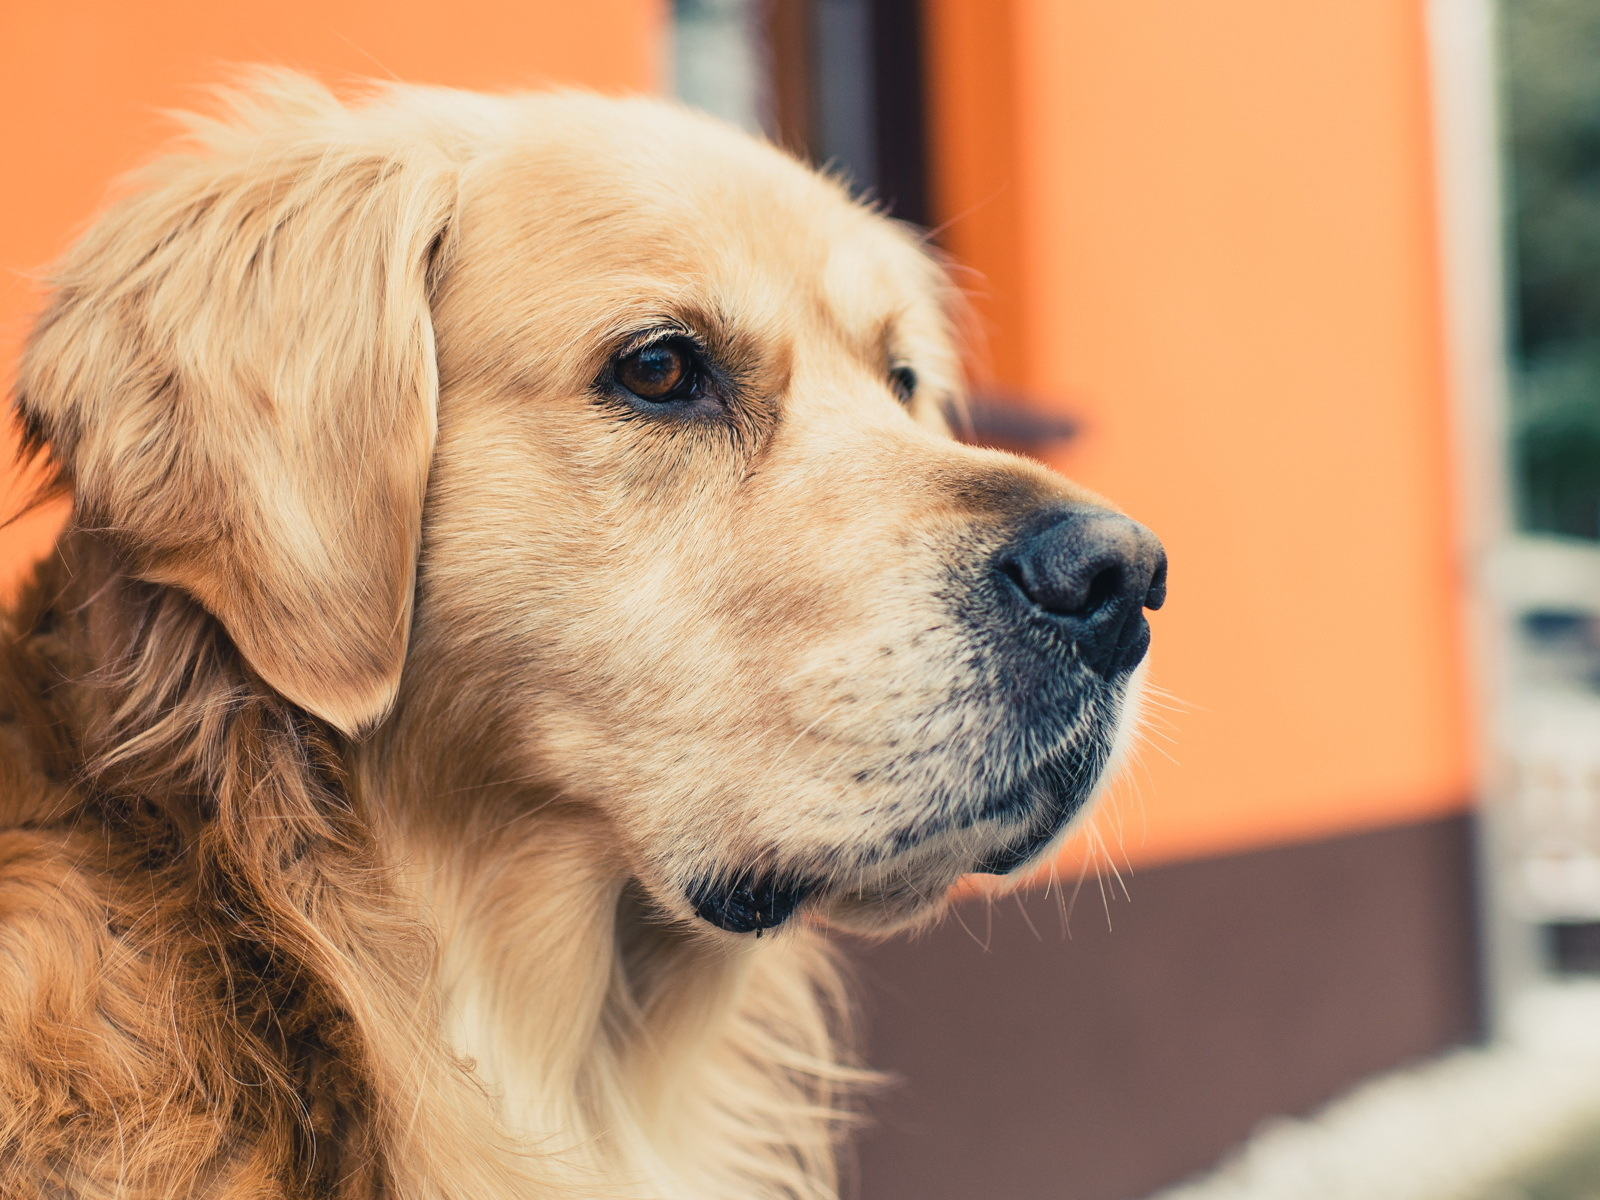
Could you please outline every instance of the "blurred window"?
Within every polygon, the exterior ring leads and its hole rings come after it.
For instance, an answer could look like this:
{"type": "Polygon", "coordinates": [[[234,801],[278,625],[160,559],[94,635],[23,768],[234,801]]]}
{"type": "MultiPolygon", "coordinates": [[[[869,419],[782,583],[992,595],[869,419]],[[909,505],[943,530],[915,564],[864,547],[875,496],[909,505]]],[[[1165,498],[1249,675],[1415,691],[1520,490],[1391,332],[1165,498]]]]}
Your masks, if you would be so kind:
{"type": "Polygon", "coordinates": [[[1513,379],[1512,454],[1520,525],[1527,531],[1600,539],[1600,0],[1501,0],[1502,59],[1509,188],[1513,379]]]}
{"type": "Polygon", "coordinates": [[[929,225],[923,53],[920,0],[673,0],[673,71],[675,92],[682,99],[753,131],[763,131],[796,153],[848,179],[857,192],[873,199],[898,218],[929,225]]]}
{"type": "Polygon", "coordinates": [[[671,64],[673,89],[679,99],[752,132],[761,133],[767,124],[767,95],[762,31],[760,27],[761,5],[750,0],[675,0],[673,7],[671,64]]]}

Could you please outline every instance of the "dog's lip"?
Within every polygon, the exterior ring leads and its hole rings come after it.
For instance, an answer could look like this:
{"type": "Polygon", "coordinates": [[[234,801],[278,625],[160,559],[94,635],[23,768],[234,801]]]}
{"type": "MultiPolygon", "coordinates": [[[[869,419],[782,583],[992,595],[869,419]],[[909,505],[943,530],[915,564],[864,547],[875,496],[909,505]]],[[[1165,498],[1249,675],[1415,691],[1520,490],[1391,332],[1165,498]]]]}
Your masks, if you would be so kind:
{"type": "Polygon", "coordinates": [[[698,881],[687,889],[687,897],[697,916],[715,927],[736,934],[757,933],[783,925],[817,888],[816,883],[780,874],[749,869],[732,876],[715,876],[698,881]]]}

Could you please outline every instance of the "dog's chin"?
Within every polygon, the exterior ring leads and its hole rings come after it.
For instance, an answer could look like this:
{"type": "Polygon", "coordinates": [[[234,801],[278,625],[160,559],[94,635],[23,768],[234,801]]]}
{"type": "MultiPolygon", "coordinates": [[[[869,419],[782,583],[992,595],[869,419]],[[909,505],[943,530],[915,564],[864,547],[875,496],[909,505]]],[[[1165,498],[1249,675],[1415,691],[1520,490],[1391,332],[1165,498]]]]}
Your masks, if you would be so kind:
{"type": "Polygon", "coordinates": [[[900,830],[887,847],[840,849],[812,860],[851,865],[843,870],[812,867],[723,869],[706,874],[684,890],[684,899],[699,921],[731,934],[759,934],[786,924],[798,914],[850,933],[873,935],[894,932],[933,918],[944,908],[949,891],[960,878],[969,874],[1024,875],[1028,867],[1046,859],[1090,802],[1103,774],[1104,754],[1095,753],[1082,765],[1042,764],[1024,790],[1014,790],[974,807],[975,818],[910,838],[900,830]]]}
{"type": "Polygon", "coordinates": [[[1045,755],[998,788],[912,826],[887,830],[876,843],[829,847],[826,852],[789,856],[775,850],[770,861],[794,864],[786,867],[723,866],[702,875],[680,894],[698,921],[732,935],[759,934],[784,925],[799,915],[851,933],[879,936],[931,920],[944,909],[950,889],[963,876],[977,874],[1025,877],[1031,867],[1046,861],[1086,812],[1123,757],[1136,712],[1142,669],[1123,690],[1115,716],[1097,727],[1086,741],[1045,755]]]}
{"type": "Polygon", "coordinates": [[[819,874],[740,872],[718,883],[697,885],[688,890],[687,899],[699,921],[728,933],[761,935],[802,914],[807,920],[859,936],[881,936],[928,923],[942,914],[953,886],[964,876],[975,874],[1008,874],[1024,878],[1028,867],[1046,860],[1052,849],[1064,839],[1071,824],[1070,818],[1005,836],[987,836],[984,848],[975,847],[971,831],[959,838],[929,843],[881,862],[874,870],[836,881],[819,874]]]}
{"type": "Polygon", "coordinates": [[[1020,880],[1028,877],[1032,868],[1047,861],[1069,834],[1078,805],[1062,819],[1015,834],[993,838],[990,849],[975,851],[968,838],[958,847],[927,847],[909,861],[888,863],[889,869],[876,885],[820,894],[808,910],[827,926],[862,936],[881,936],[933,922],[946,910],[954,886],[964,877],[974,875],[1008,875],[1020,880]]]}
{"type": "Polygon", "coordinates": [[[941,870],[928,868],[919,874],[907,874],[891,886],[853,891],[827,897],[816,905],[813,914],[818,923],[842,932],[865,937],[879,937],[934,923],[946,909],[952,889],[961,877],[970,873],[952,866],[941,870]]]}

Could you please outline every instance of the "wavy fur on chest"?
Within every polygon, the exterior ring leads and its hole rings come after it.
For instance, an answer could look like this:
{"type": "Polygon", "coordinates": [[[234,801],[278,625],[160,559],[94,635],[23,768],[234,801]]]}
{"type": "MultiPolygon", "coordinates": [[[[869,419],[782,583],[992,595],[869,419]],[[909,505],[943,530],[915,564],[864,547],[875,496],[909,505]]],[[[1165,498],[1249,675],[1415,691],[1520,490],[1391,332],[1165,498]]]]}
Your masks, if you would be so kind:
{"type": "Polygon", "coordinates": [[[449,821],[413,819],[415,792],[430,788],[429,763],[392,745],[357,748],[255,679],[216,622],[175,590],[127,578],[107,544],[82,532],[70,536],[17,606],[0,678],[0,1193],[20,1198],[547,1197],[830,1197],[837,1094],[853,1073],[834,1065],[825,1013],[838,994],[825,954],[805,930],[743,948],[713,947],[652,919],[583,817],[494,788],[451,806],[449,821]]]}

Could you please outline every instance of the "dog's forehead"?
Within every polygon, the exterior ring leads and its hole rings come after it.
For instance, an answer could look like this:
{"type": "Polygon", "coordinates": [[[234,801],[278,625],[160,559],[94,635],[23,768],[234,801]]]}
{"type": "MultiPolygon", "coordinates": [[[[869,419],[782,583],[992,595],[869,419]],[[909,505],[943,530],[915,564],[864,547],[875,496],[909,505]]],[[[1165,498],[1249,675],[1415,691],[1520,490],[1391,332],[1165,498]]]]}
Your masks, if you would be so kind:
{"type": "Polygon", "coordinates": [[[534,104],[518,135],[478,170],[465,192],[464,224],[476,252],[522,265],[552,280],[583,284],[590,298],[605,294],[647,302],[647,297],[737,312],[754,324],[802,325],[816,318],[858,338],[882,338],[885,326],[911,309],[937,309],[943,276],[907,233],[852,199],[838,182],[815,173],[782,152],[708,118],[656,102],[556,96],[534,104]]]}

